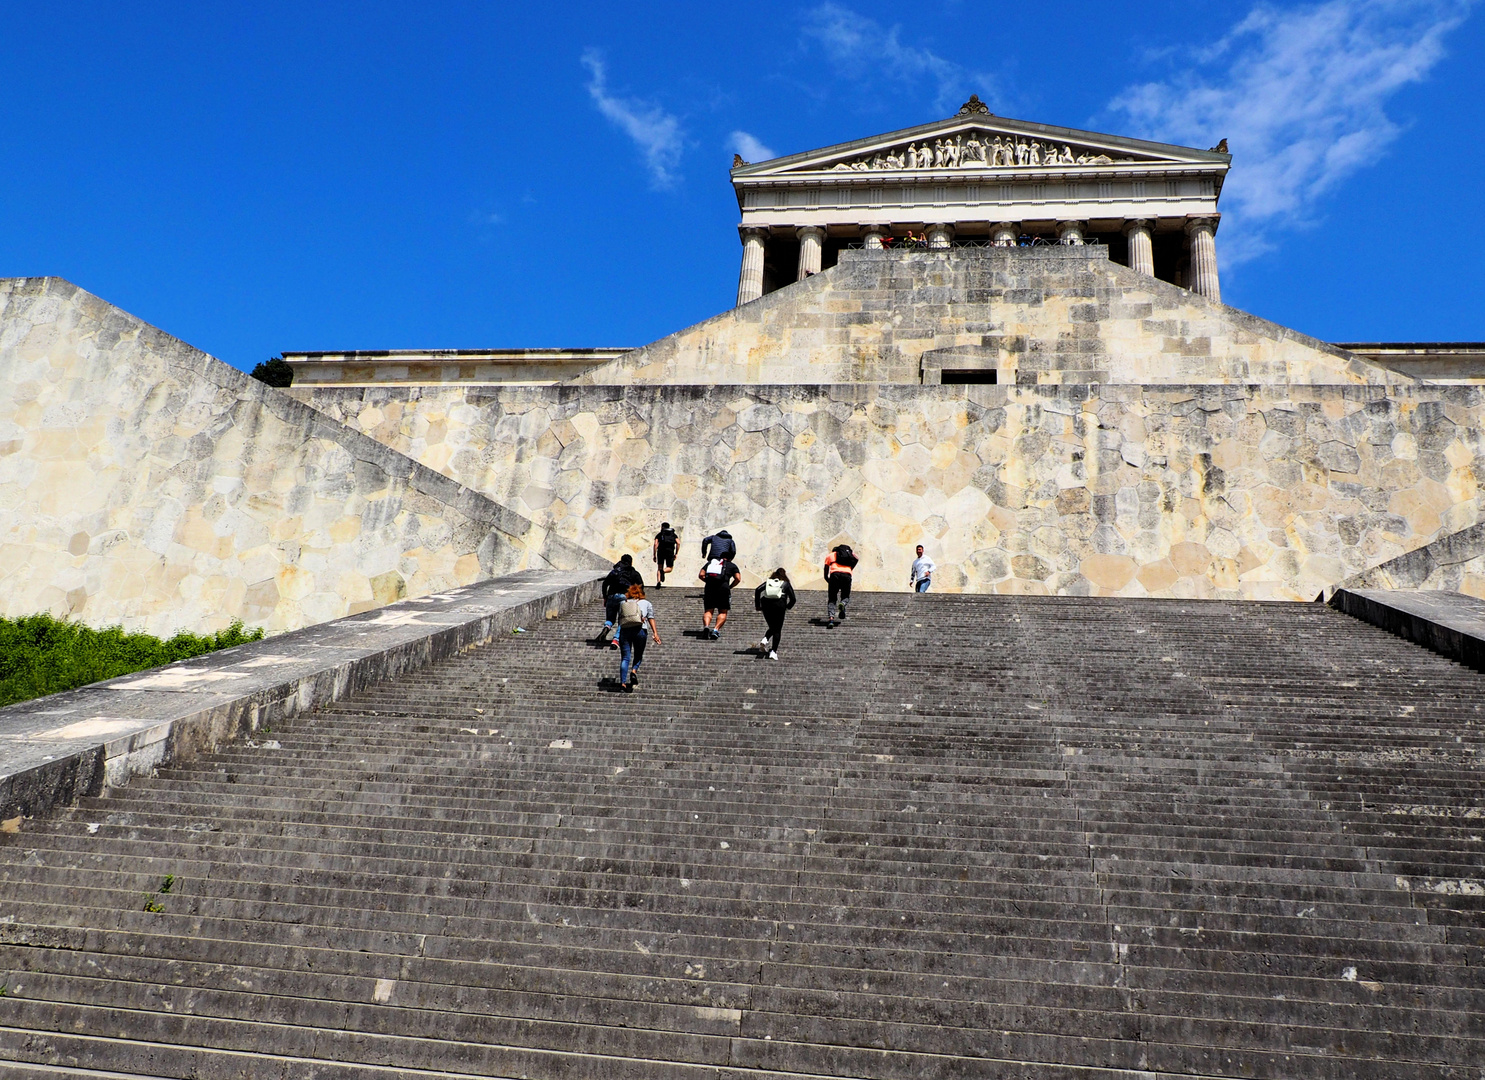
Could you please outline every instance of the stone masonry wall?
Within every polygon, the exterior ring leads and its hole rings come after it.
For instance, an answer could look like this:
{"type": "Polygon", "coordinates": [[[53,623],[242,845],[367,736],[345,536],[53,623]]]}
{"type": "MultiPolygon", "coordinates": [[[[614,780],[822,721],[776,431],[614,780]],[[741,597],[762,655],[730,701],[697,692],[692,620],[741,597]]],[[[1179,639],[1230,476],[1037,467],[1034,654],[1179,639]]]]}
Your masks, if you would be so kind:
{"type": "Polygon", "coordinates": [[[922,541],[939,564],[938,588],[975,591],[1308,600],[1351,575],[1481,521],[1482,389],[1473,387],[1033,386],[877,386],[847,385],[327,389],[293,391],[317,409],[526,514],[543,527],[612,558],[629,550],[647,567],[650,539],[663,518],[680,526],[686,544],[677,571],[688,582],[697,571],[699,538],[725,525],[737,536],[749,582],[778,564],[812,587],[827,547],[848,540],[865,560],[857,576],[863,588],[904,589],[913,545],[922,541]]]}
{"type": "Polygon", "coordinates": [[[1373,567],[1341,583],[1346,589],[1404,589],[1434,591],[1456,591],[1485,599],[1485,521],[1470,528],[1443,536],[1429,544],[1373,567]]]}
{"type": "Polygon", "coordinates": [[[999,383],[1110,383],[1409,384],[1409,379],[1324,343],[1108,261],[1106,247],[971,249],[951,252],[844,251],[837,266],[620,357],[571,381],[586,385],[653,383],[680,384],[923,383],[922,367],[995,367],[999,383]]]}
{"type": "Polygon", "coordinates": [[[162,634],[219,629],[235,618],[274,631],[292,629],[527,567],[584,568],[602,562],[532,522],[324,416],[58,278],[0,279],[0,614],[13,616],[41,611],[162,634]]]}

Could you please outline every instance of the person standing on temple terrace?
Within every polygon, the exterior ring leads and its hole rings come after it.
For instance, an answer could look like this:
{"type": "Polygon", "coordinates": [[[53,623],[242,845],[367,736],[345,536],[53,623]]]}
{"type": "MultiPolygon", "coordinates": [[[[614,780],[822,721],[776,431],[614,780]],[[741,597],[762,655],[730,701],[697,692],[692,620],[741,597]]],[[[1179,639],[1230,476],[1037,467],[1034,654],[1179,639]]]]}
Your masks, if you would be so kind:
{"type": "Polygon", "coordinates": [[[698,576],[704,584],[704,596],[703,636],[712,640],[719,640],[721,628],[729,616],[731,591],[741,580],[740,570],[732,561],[730,555],[719,557],[714,554],[702,568],[698,576]]]}
{"type": "Polygon", "coordinates": [[[657,568],[657,588],[662,586],[667,572],[673,572],[675,559],[678,552],[679,540],[678,534],[671,526],[669,522],[663,522],[654,539],[653,552],[657,568]]]}
{"type": "Polygon", "coordinates": [[[928,592],[931,586],[931,576],[936,567],[932,559],[926,555],[923,545],[917,545],[916,550],[916,557],[912,565],[910,573],[910,587],[914,592],[923,593],[928,592]]]}
{"type": "Polygon", "coordinates": [[[759,644],[760,653],[765,653],[769,659],[777,660],[782,629],[786,612],[794,606],[797,599],[785,569],[780,567],[755,589],[755,608],[763,614],[767,627],[767,632],[759,644]]]}
{"type": "Polygon", "coordinates": [[[633,583],[628,588],[618,607],[620,662],[620,684],[624,692],[631,693],[637,685],[639,672],[648,639],[652,635],[657,646],[662,644],[655,621],[653,606],[644,596],[643,585],[633,583]]]}
{"type": "MultiPolygon", "coordinates": [[[[633,566],[632,555],[625,553],[617,562],[603,581],[602,590],[605,606],[605,623],[593,642],[601,646],[608,638],[609,632],[614,629],[619,606],[630,586],[637,584],[642,586],[642,577],[633,566]]],[[[616,649],[620,646],[616,636],[609,644],[616,649]]]]}
{"type": "Polygon", "coordinates": [[[728,531],[724,529],[717,533],[704,538],[701,544],[702,557],[705,562],[713,558],[735,559],[737,552],[736,544],[728,531]]]}
{"type": "Polygon", "coordinates": [[[824,575],[827,585],[827,627],[832,628],[845,620],[847,604],[850,597],[854,569],[859,561],[848,545],[842,544],[831,550],[824,562],[824,575]]]}

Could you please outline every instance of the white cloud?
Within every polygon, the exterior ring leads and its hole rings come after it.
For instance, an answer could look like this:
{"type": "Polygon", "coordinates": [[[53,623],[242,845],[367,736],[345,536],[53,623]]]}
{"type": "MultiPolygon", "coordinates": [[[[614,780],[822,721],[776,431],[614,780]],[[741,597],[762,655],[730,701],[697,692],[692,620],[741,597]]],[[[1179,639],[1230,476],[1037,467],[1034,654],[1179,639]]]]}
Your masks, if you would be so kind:
{"type": "Polygon", "coordinates": [[[1318,198],[1359,169],[1378,162],[1402,130],[1384,111],[1385,102],[1401,88],[1424,79],[1444,54],[1443,38],[1466,18],[1475,0],[1333,0],[1292,10],[1258,5],[1217,43],[1179,58],[1187,69],[1164,81],[1130,87],[1109,105],[1146,138],[1204,147],[1227,137],[1235,162],[1223,192],[1223,261],[1230,265],[1274,248],[1266,228],[1304,225],[1312,219],[1318,198]]]}
{"type": "Polygon", "coordinates": [[[738,130],[731,133],[729,146],[734,152],[742,156],[745,161],[752,163],[769,160],[777,156],[774,151],[748,132],[738,130]]]}
{"type": "Polygon", "coordinates": [[[970,72],[959,64],[941,57],[929,49],[903,44],[898,26],[888,28],[837,3],[827,2],[813,9],[806,19],[804,35],[819,42],[838,73],[859,82],[893,80],[911,86],[927,79],[934,87],[936,107],[947,114],[964,102],[971,90],[977,90],[992,102],[997,96],[991,79],[987,76],[970,72]]]}
{"type": "Polygon", "coordinates": [[[583,54],[582,63],[588,68],[591,77],[587,89],[600,112],[629,136],[641,150],[656,187],[672,187],[678,178],[675,172],[683,149],[683,134],[678,118],[652,103],[614,96],[609,93],[606,82],[606,66],[598,50],[589,49],[583,54]]]}

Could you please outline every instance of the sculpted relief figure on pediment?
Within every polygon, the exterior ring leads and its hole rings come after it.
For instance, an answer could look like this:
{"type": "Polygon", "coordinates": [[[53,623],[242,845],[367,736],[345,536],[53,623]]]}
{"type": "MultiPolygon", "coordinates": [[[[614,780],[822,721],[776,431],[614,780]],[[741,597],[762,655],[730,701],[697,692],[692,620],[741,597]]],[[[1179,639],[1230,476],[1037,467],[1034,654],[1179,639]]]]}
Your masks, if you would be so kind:
{"type": "Polygon", "coordinates": [[[1069,143],[1058,146],[1050,141],[1029,140],[1016,136],[991,136],[987,133],[971,133],[967,139],[961,134],[952,139],[942,138],[890,149],[832,166],[830,171],[885,171],[918,169],[1023,167],[1112,164],[1118,162],[1134,162],[1131,158],[1116,159],[1104,153],[1075,152],[1069,143]]]}

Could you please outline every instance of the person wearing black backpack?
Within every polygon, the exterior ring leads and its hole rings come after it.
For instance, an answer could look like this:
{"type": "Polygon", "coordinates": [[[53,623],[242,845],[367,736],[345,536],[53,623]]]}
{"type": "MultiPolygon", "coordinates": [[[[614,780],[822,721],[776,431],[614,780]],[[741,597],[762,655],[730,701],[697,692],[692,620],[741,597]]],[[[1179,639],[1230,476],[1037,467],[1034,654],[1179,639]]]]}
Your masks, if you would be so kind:
{"type": "Polygon", "coordinates": [[[671,526],[669,522],[663,522],[654,539],[653,551],[657,569],[657,587],[663,586],[666,573],[673,572],[675,559],[678,552],[679,542],[679,535],[671,526]]]}
{"type": "MultiPolygon", "coordinates": [[[[613,567],[604,580],[602,586],[606,620],[602,628],[594,639],[594,645],[601,645],[607,641],[609,632],[614,629],[619,606],[630,586],[636,584],[643,585],[641,574],[633,565],[632,555],[625,553],[613,567]]],[[[614,648],[620,647],[617,635],[608,643],[614,648]]]]}
{"type": "Polygon", "coordinates": [[[755,608],[763,614],[767,627],[767,632],[759,644],[760,654],[765,654],[772,660],[778,660],[777,650],[781,639],[781,633],[786,612],[794,606],[797,599],[785,569],[780,567],[755,589],[755,608]]]}
{"type": "Polygon", "coordinates": [[[828,589],[827,612],[827,626],[832,628],[845,620],[847,604],[850,596],[854,569],[859,561],[848,545],[842,544],[833,549],[827,556],[824,565],[824,574],[828,589]],[[837,606],[839,614],[837,619],[837,606]]]}

